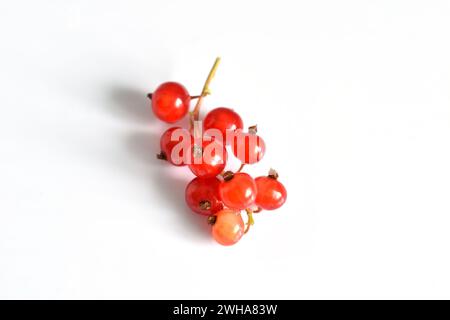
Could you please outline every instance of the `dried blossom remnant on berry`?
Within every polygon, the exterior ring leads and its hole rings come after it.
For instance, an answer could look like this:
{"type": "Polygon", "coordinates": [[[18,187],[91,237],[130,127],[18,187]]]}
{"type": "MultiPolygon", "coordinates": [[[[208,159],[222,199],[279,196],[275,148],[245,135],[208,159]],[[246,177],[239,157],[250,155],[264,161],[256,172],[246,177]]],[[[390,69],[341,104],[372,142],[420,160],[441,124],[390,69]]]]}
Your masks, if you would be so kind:
{"type": "Polygon", "coordinates": [[[211,202],[207,200],[202,200],[201,202],[200,200],[199,206],[201,210],[210,210],[211,208],[211,202]]]}
{"type": "Polygon", "coordinates": [[[271,168],[269,171],[268,176],[269,177],[276,180],[276,178],[277,180],[279,176],[277,171],[275,169],[271,168]]]}
{"type": "Polygon", "coordinates": [[[213,215],[209,216],[207,220],[209,225],[214,225],[217,219],[217,216],[213,215]]]}
{"type": "Polygon", "coordinates": [[[253,213],[258,213],[262,211],[262,208],[260,207],[256,207],[253,211],[252,209],[253,213]]]}
{"type": "Polygon", "coordinates": [[[156,158],[160,160],[168,160],[167,155],[163,152],[161,151],[160,153],[156,155],[156,158]]]}
{"type": "Polygon", "coordinates": [[[223,176],[224,181],[229,181],[234,177],[234,173],[231,171],[225,171],[227,172],[223,173],[222,178],[223,176]]]}
{"type": "Polygon", "coordinates": [[[254,135],[257,134],[257,125],[253,125],[255,126],[250,126],[248,129],[248,131],[249,133],[254,135]]]}

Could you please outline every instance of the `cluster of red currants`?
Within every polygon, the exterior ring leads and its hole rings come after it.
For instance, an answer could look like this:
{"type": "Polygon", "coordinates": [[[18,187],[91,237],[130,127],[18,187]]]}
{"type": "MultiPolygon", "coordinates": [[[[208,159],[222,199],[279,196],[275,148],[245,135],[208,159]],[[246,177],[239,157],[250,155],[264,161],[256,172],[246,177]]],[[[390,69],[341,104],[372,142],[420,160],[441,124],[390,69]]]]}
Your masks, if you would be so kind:
{"type": "Polygon", "coordinates": [[[175,123],[190,114],[190,128],[171,127],[162,134],[160,141],[161,152],[157,158],[165,160],[176,166],[183,166],[187,165],[196,177],[186,187],[185,197],[187,205],[196,213],[208,217],[208,221],[212,228],[213,238],[222,245],[232,245],[239,241],[253,223],[253,214],[265,210],[273,210],[283,206],[288,193],[282,183],[278,181],[278,175],[272,168],[267,176],[261,176],[254,179],[248,174],[240,171],[248,164],[253,164],[261,160],[264,155],[266,147],[263,139],[257,135],[256,126],[250,127],[247,133],[243,131],[243,122],[240,116],[231,109],[222,107],[214,109],[207,114],[202,124],[199,120],[199,112],[203,98],[209,94],[209,84],[215,73],[221,58],[217,58],[215,63],[199,96],[191,96],[183,85],[175,82],[167,82],[160,85],[153,93],[148,95],[152,102],[152,109],[157,118],[168,123],[175,123]],[[225,170],[228,155],[227,146],[242,163],[241,167],[235,172],[225,170]],[[193,111],[189,112],[191,100],[198,99],[193,111]],[[240,211],[245,211],[248,217],[245,225],[240,211]]]}

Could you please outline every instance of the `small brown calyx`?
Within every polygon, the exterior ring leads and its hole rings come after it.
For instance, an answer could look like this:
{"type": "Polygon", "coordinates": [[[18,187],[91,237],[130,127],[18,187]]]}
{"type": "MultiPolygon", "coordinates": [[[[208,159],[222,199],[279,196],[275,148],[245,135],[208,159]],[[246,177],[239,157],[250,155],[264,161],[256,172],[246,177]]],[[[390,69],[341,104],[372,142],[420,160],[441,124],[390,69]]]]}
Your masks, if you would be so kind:
{"type": "Polygon", "coordinates": [[[258,213],[262,211],[263,209],[261,207],[257,207],[254,211],[253,209],[253,213],[258,213]]]}
{"type": "Polygon", "coordinates": [[[212,226],[213,225],[216,223],[217,217],[218,216],[212,215],[208,217],[207,220],[208,224],[212,226]]]}
{"type": "Polygon", "coordinates": [[[167,161],[167,159],[168,159],[166,154],[162,151],[160,153],[156,155],[156,158],[160,160],[164,160],[167,161]]]}
{"type": "Polygon", "coordinates": [[[275,170],[271,168],[269,171],[268,176],[270,178],[277,180],[279,176],[276,170],[275,170]]]}
{"type": "Polygon", "coordinates": [[[199,208],[202,210],[210,210],[211,208],[211,202],[207,200],[203,200],[199,202],[199,208]]]}
{"type": "Polygon", "coordinates": [[[222,176],[225,182],[228,181],[229,181],[234,177],[234,173],[231,171],[226,171],[226,172],[222,174],[222,176]]]}
{"type": "Polygon", "coordinates": [[[148,93],[150,94],[147,94],[147,96],[151,101],[152,97],[152,93],[148,93]]]}
{"type": "Polygon", "coordinates": [[[258,130],[257,129],[257,125],[252,125],[254,126],[250,126],[248,129],[248,132],[251,134],[256,135],[258,130]]]}

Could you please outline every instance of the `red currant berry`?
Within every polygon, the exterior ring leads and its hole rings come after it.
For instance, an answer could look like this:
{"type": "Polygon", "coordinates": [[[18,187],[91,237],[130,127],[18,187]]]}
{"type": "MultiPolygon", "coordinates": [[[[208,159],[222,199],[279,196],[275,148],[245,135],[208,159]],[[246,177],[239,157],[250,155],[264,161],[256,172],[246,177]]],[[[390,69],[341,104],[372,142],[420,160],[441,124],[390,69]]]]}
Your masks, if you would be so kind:
{"type": "Polygon", "coordinates": [[[173,123],[182,119],[188,112],[191,98],[188,92],[184,86],[175,82],[165,82],[156,89],[151,96],[152,102],[152,108],[155,115],[161,120],[169,123],[173,123]]]}
{"type": "Polygon", "coordinates": [[[244,223],[240,213],[229,209],[225,209],[219,212],[218,212],[215,218],[215,221],[212,227],[212,235],[215,240],[220,244],[225,246],[229,246],[234,244],[238,242],[242,237],[244,233],[245,229],[244,223]]]}
{"type": "Polygon", "coordinates": [[[233,152],[236,157],[243,163],[248,164],[253,164],[261,160],[264,156],[266,147],[263,139],[256,134],[250,133],[239,132],[234,138],[233,145],[233,152]]]}
{"type": "Polygon", "coordinates": [[[285,188],[282,183],[277,180],[277,176],[270,175],[268,176],[257,177],[255,180],[257,188],[257,196],[255,202],[256,205],[263,209],[268,210],[272,210],[276,209],[280,207],[285,203],[287,196],[287,192],[285,188]]]}
{"type": "Polygon", "coordinates": [[[158,157],[164,159],[177,166],[183,166],[187,164],[190,156],[187,151],[191,149],[193,142],[193,138],[191,134],[187,130],[180,127],[172,127],[165,131],[162,135],[160,141],[161,153],[158,157]]]}
{"type": "Polygon", "coordinates": [[[256,198],[257,192],[256,184],[254,180],[251,176],[247,174],[242,172],[233,174],[232,172],[226,172],[224,175],[224,180],[219,187],[219,191],[220,197],[226,207],[242,210],[250,207],[254,202],[256,198]]]}
{"type": "Polygon", "coordinates": [[[224,146],[220,143],[214,140],[208,141],[203,139],[202,146],[194,145],[192,150],[191,163],[189,166],[190,170],[198,177],[214,177],[221,173],[224,169],[226,165],[227,159],[227,152],[224,146]]]}
{"type": "Polygon", "coordinates": [[[221,107],[212,110],[207,114],[203,122],[204,130],[212,129],[216,129],[220,131],[224,140],[227,144],[228,142],[226,138],[227,131],[235,131],[243,128],[243,122],[240,116],[234,110],[227,108],[221,107]]]}
{"type": "Polygon", "coordinates": [[[185,199],[188,206],[195,212],[199,214],[208,216],[214,214],[219,211],[223,209],[223,205],[219,198],[219,188],[220,180],[215,177],[209,178],[202,178],[196,177],[187,185],[185,193],[185,199]]]}

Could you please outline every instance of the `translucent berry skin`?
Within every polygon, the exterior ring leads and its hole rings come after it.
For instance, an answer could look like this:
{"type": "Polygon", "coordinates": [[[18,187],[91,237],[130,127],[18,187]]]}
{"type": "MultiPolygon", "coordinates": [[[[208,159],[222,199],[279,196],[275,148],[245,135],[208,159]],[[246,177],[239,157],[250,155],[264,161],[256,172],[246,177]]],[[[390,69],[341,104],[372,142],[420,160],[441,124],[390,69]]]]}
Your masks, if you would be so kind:
{"type": "Polygon", "coordinates": [[[190,149],[193,143],[193,138],[187,130],[180,127],[171,127],[165,131],[162,135],[160,139],[160,145],[161,151],[166,157],[168,161],[172,164],[176,166],[182,166],[186,165],[189,161],[188,154],[186,157],[182,148],[179,153],[172,153],[173,150],[180,142],[186,145],[186,150],[190,149]],[[183,134],[179,136],[179,138],[172,141],[175,137],[173,135],[176,130],[182,130],[183,134]]]}
{"type": "Polygon", "coordinates": [[[283,184],[276,179],[271,177],[264,176],[258,177],[255,180],[257,188],[257,196],[255,202],[255,204],[265,210],[274,210],[280,207],[285,203],[287,196],[287,192],[283,184]]]}
{"type": "Polygon", "coordinates": [[[188,112],[191,98],[188,92],[184,86],[175,82],[165,82],[158,87],[152,94],[152,108],[155,115],[161,120],[170,123],[176,122],[182,119],[188,112]]]}
{"type": "Polygon", "coordinates": [[[230,180],[222,182],[219,187],[219,191],[220,197],[226,207],[234,209],[241,210],[248,208],[253,205],[256,198],[257,193],[257,189],[256,184],[253,178],[249,175],[245,173],[239,172],[241,173],[235,173],[233,177],[230,180]]]}
{"type": "Polygon", "coordinates": [[[195,147],[193,149],[192,153],[191,164],[188,165],[193,174],[199,177],[214,177],[220,174],[224,169],[226,165],[227,159],[227,152],[224,146],[220,143],[214,140],[210,141],[203,140],[202,144],[203,152],[204,150],[203,156],[196,154],[195,147]],[[217,152],[212,149],[215,146],[218,151],[217,152]],[[213,151],[211,153],[207,152],[208,149],[213,151]],[[202,163],[198,163],[199,160],[202,163]]]}
{"type": "Polygon", "coordinates": [[[243,122],[240,116],[236,112],[231,109],[223,107],[219,107],[210,111],[206,116],[203,122],[204,130],[213,129],[218,129],[222,133],[223,141],[227,144],[228,142],[226,136],[227,130],[234,131],[238,130],[243,128],[243,122]]]}
{"type": "Polygon", "coordinates": [[[223,204],[219,198],[219,190],[220,180],[215,177],[209,178],[202,178],[196,177],[187,185],[185,193],[185,199],[187,204],[191,210],[198,214],[208,216],[216,213],[224,208],[223,204]]]}
{"type": "Polygon", "coordinates": [[[245,229],[244,223],[240,213],[229,209],[225,209],[217,213],[216,220],[212,228],[212,235],[215,240],[220,244],[225,246],[229,246],[234,244],[238,242],[242,237],[244,233],[245,229]]]}
{"type": "Polygon", "coordinates": [[[265,153],[266,146],[264,140],[260,137],[254,134],[241,132],[234,137],[233,146],[233,152],[236,157],[243,163],[248,164],[253,164],[260,161],[263,157],[265,153]]]}

